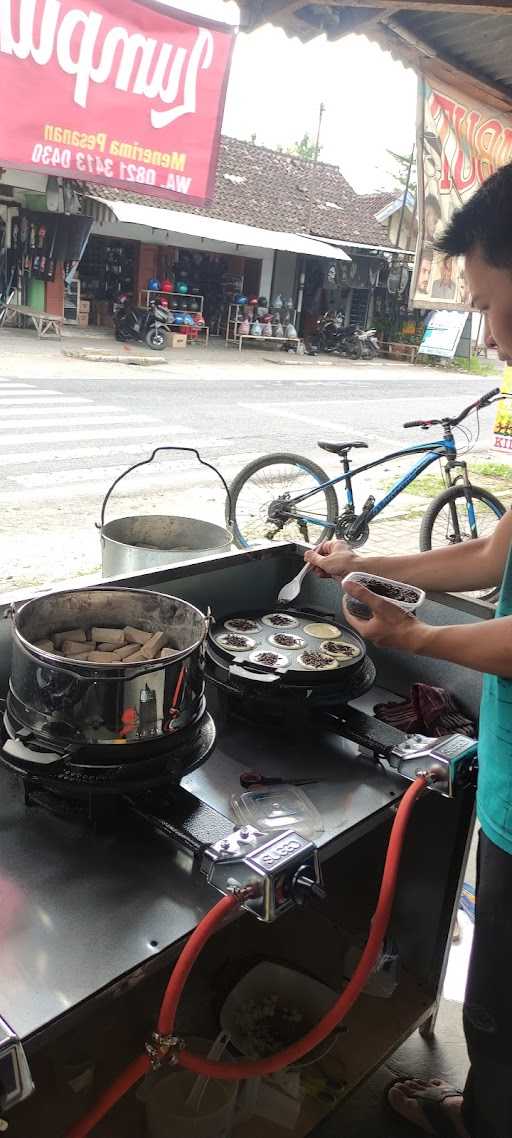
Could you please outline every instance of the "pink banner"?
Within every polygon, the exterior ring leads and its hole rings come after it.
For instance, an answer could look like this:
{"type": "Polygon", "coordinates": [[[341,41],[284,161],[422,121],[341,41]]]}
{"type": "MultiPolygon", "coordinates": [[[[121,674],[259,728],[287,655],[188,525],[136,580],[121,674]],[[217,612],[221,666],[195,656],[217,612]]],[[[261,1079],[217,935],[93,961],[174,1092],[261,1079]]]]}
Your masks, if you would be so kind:
{"type": "Polygon", "coordinates": [[[15,168],[130,189],[140,193],[201,203],[212,196],[220,131],[234,36],[230,27],[184,15],[151,0],[39,0],[0,0],[0,68],[4,109],[0,119],[0,164],[15,168]]]}

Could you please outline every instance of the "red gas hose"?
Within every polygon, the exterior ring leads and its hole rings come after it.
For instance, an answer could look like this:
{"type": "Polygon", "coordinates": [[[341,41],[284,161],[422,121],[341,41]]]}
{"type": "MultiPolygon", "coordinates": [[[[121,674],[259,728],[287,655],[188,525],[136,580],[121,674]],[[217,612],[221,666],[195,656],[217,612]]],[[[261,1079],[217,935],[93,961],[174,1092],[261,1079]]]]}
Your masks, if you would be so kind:
{"type": "MultiPolygon", "coordinates": [[[[405,836],[413,806],[428,783],[422,775],[409,787],[400,804],[392,827],[377,906],[373,917],[369,938],[358,965],[344,991],[315,1027],[297,1042],[268,1058],[229,1063],[212,1061],[184,1050],[179,1053],[179,1063],[191,1071],[204,1076],[231,1081],[269,1075],[299,1060],[326,1038],[347,1014],[360,994],[378,958],[389,923],[396,887],[398,872],[405,836]]],[[[158,1032],[163,1035],[172,1035],[177,1010],[184,986],[201,950],[229,913],[241,903],[238,897],[231,895],[224,898],[205,916],[189,939],[173,969],[161,1006],[158,1022],[158,1032]]],[[[132,1062],[107,1090],[83,1119],[68,1131],[66,1138],[85,1138],[107,1112],[150,1068],[150,1058],[142,1056],[132,1062]]]]}

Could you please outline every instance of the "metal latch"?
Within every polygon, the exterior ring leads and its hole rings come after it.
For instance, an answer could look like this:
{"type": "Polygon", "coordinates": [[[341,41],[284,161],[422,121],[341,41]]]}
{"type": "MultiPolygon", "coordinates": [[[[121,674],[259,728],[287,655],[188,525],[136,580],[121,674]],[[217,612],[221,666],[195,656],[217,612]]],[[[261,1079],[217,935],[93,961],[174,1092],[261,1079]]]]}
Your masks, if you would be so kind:
{"type": "Polygon", "coordinates": [[[387,758],[390,766],[411,781],[422,774],[427,775],[429,788],[437,791],[447,797],[453,797],[455,785],[459,778],[461,765],[475,759],[477,755],[477,740],[461,734],[456,733],[439,738],[432,738],[417,734],[409,736],[401,743],[394,746],[387,758]]]}
{"type": "Polygon", "coordinates": [[[269,922],[296,905],[301,903],[309,896],[324,897],[317,847],[311,842],[292,830],[269,836],[250,826],[245,826],[207,848],[203,856],[201,868],[209,883],[222,894],[240,892],[243,896],[242,907],[263,921],[269,922]]]}
{"type": "MultiPolygon", "coordinates": [[[[25,1053],[19,1037],[0,1016],[0,1110],[7,1110],[29,1096],[34,1089],[34,1085],[25,1053]]],[[[7,1129],[6,1123],[0,1129],[7,1129]]]]}

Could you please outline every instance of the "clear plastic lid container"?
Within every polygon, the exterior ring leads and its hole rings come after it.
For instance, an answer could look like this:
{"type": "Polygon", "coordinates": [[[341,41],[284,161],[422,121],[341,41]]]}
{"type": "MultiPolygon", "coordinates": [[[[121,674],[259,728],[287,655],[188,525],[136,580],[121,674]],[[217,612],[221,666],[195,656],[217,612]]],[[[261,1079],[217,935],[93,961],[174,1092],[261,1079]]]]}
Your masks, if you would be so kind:
{"type": "Polygon", "coordinates": [[[321,816],[315,805],[301,788],[286,784],[271,787],[252,788],[231,797],[231,806],[235,818],[240,825],[251,825],[263,832],[271,834],[286,830],[294,830],[305,838],[312,837],[323,832],[324,828],[321,816]]]}

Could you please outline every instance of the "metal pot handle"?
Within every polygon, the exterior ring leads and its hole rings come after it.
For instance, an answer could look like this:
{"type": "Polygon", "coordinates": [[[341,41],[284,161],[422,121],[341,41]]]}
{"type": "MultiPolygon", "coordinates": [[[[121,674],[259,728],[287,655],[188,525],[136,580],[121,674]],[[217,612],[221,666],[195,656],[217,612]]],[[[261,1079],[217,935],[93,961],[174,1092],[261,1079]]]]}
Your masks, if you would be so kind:
{"type": "Polygon", "coordinates": [[[108,490],[102,502],[100,523],[95,523],[97,529],[102,531],[104,524],[106,507],[112,493],[115,488],[119,483],[123,479],[130,473],[141,466],[146,465],[152,462],[156,454],[162,451],[180,451],[194,454],[200,464],[208,468],[218,475],[222,483],[225,490],[229,508],[229,515],[230,521],[232,516],[232,505],[230,492],[227,484],[221,472],[214,466],[210,463],[202,459],[198,451],[194,447],[174,446],[160,446],[154,449],[150,457],[134,464],[117,477],[108,490]]]}
{"type": "Polygon", "coordinates": [[[264,683],[270,684],[274,683],[279,679],[279,675],[274,673],[266,673],[254,670],[248,667],[245,667],[239,664],[235,664],[230,667],[228,675],[240,678],[253,680],[264,683]]]}

